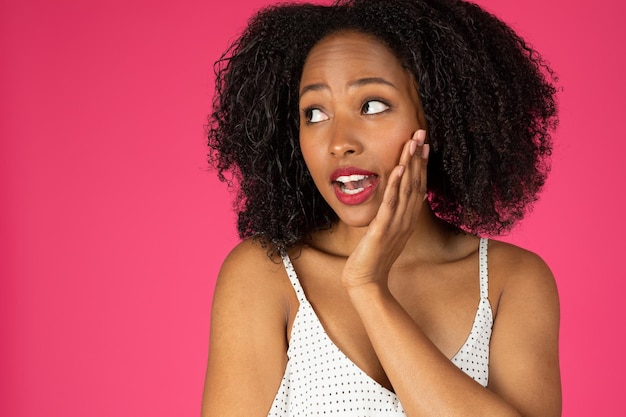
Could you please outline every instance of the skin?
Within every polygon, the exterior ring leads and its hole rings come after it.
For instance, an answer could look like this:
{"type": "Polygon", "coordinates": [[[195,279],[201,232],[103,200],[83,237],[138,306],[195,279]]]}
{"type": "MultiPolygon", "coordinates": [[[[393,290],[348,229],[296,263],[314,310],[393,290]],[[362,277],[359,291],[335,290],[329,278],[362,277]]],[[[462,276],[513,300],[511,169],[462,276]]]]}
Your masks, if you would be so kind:
{"type": "MultiPolygon", "coordinates": [[[[514,246],[491,240],[489,246],[489,299],[495,316],[490,348],[489,386],[486,390],[450,362],[469,334],[479,300],[478,237],[455,232],[432,213],[425,197],[428,153],[426,126],[414,79],[386,47],[371,37],[353,32],[341,32],[323,39],[311,51],[304,66],[300,89],[301,124],[300,141],[304,159],[321,194],[340,217],[332,228],[316,233],[290,254],[302,285],[330,338],[352,361],[374,379],[397,394],[408,416],[561,416],[561,399],[558,354],[559,307],[555,283],[551,272],[540,257],[514,246]],[[359,167],[375,173],[380,181],[367,200],[357,205],[346,205],[337,199],[330,176],[335,169],[348,166],[359,167]]],[[[280,260],[269,260],[260,244],[246,240],[231,252],[220,271],[213,301],[210,350],[203,404],[203,416],[267,416],[285,370],[290,332],[299,303],[280,260]]]]}

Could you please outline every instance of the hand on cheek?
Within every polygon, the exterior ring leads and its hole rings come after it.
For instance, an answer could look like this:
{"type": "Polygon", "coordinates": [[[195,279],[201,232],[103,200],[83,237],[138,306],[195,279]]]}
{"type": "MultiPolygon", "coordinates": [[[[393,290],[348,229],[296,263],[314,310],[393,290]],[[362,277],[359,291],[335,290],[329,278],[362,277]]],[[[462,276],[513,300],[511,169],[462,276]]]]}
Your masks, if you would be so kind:
{"type": "Polygon", "coordinates": [[[409,237],[414,230],[424,201],[427,195],[427,165],[429,153],[429,145],[425,143],[426,137],[426,131],[420,129],[415,132],[410,140],[405,143],[401,154],[399,163],[391,174],[386,187],[382,203],[375,218],[371,222],[366,233],[348,259],[342,275],[342,282],[345,287],[352,287],[370,283],[386,284],[388,274],[393,264],[402,251],[409,237]]]}

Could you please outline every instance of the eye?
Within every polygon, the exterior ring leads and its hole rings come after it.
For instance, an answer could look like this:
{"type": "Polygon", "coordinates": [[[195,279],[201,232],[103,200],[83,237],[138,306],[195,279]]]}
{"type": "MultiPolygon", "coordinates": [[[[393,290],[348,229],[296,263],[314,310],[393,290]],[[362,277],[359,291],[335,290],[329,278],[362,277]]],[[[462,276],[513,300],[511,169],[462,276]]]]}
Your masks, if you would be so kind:
{"type": "Polygon", "coordinates": [[[376,114],[384,112],[390,108],[388,105],[381,101],[377,100],[370,100],[365,102],[360,111],[364,114],[376,114]]]}
{"type": "Polygon", "coordinates": [[[318,123],[329,119],[327,115],[321,110],[317,108],[308,108],[304,110],[304,114],[305,118],[308,123],[318,123]]]}

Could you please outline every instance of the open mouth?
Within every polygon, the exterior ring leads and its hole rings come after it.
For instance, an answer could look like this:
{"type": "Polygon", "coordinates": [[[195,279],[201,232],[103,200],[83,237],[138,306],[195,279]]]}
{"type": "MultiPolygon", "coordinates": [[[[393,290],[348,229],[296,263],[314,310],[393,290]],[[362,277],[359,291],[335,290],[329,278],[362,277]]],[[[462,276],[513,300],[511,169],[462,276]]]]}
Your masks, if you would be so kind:
{"type": "Polygon", "coordinates": [[[377,177],[374,175],[366,175],[354,174],[352,175],[343,175],[336,178],[334,182],[338,185],[341,192],[350,195],[354,195],[359,193],[363,191],[368,187],[374,184],[377,177]]]}

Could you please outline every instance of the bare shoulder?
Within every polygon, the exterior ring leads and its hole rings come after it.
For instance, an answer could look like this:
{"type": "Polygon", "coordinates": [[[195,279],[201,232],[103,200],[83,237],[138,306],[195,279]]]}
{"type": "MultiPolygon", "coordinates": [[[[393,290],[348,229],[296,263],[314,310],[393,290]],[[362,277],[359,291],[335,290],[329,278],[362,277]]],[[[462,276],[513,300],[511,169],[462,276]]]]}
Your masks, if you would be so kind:
{"type": "Polygon", "coordinates": [[[539,255],[515,245],[495,240],[489,240],[489,265],[490,287],[493,286],[501,299],[513,296],[518,297],[533,297],[540,296],[545,301],[551,304],[558,303],[558,298],[555,280],[552,272],[547,264],[539,255]]]}
{"type": "Polygon", "coordinates": [[[290,312],[293,307],[294,295],[280,256],[269,258],[267,249],[257,241],[249,239],[242,242],[233,249],[226,258],[220,270],[217,280],[212,304],[211,323],[211,338],[222,332],[228,333],[234,331],[251,336],[258,333],[260,339],[272,329],[276,335],[284,334],[290,312]]]}
{"type": "Polygon", "coordinates": [[[286,338],[287,321],[292,307],[290,285],[280,257],[271,259],[262,245],[254,240],[246,240],[234,248],[224,261],[218,276],[212,306],[208,364],[203,402],[203,416],[243,416],[266,415],[278,387],[285,368],[287,343],[286,338]]]}
{"type": "Polygon", "coordinates": [[[269,257],[267,248],[263,246],[260,242],[253,239],[246,239],[233,248],[226,258],[220,270],[220,277],[234,275],[243,278],[250,276],[257,276],[260,274],[266,276],[274,276],[281,273],[283,269],[281,258],[279,256],[269,257]]]}
{"type": "Polygon", "coordinates": [[[269,257],[267,248],[261,245],[258,241],[247,239],[236,246],[228,255],[224,261],[219,273],[216,285],[215,297],[227,296],[228,297],[242,298],[252,297],[256,299],[271,299],[275,301],[284,297],[288,292],[289,288],[285,270],[280,256],[269,257]]]}
{"type": "Polygon", "coordinates": [[[293,292],[280,256],[269,257],[267,248],[257,241],[252,239],[247,239],[236,246],[228,255],[222,265],[217,278],[212,305],[212,329],[216,323],[224,323],[229,327],[234,325],[243,330],[243,326],[257,326],[262,329],[273,323],[285,327],[290,310],[294,307],[293,292]],[[263,318],[264,322],[259,322],[263,318]]]}
{"type": "Polygon", "coordinates": [[[522,416],[561,416],[561,398],[558,350],[559,318],[559,301],[554,277],[548,266],[538,255],[513,245],[497,241],[489,241],[489,280],[491,302],[497,304],[490,346],[489,381],[489,388],[500,395],[519,410],[522,416]],[[492,281],[497,292],[492,299],[492,281]]]}
{"type": "Polygon", "coordinates": [[[513,273],[520,272],[532,272],[552,275],[547,265],[539,255],[515,245],[501,241],[489,239],[489,259],[491,264],[492,260],[500,266],[511,268],[513,273]]]}

